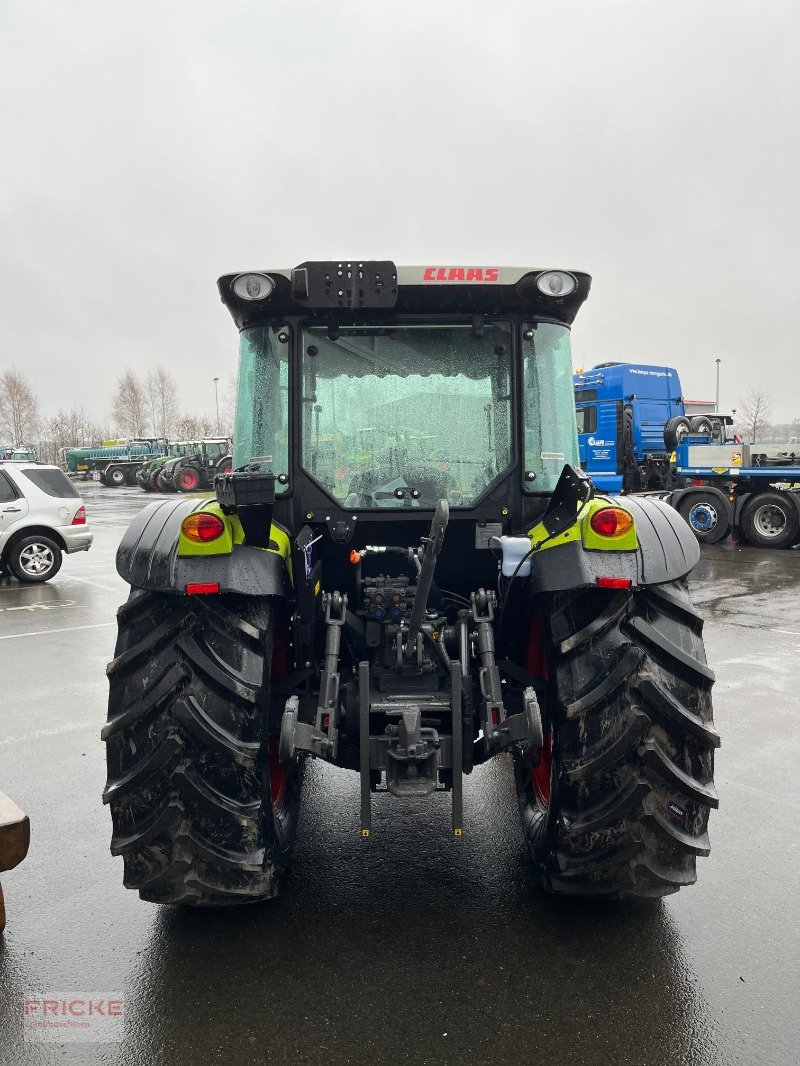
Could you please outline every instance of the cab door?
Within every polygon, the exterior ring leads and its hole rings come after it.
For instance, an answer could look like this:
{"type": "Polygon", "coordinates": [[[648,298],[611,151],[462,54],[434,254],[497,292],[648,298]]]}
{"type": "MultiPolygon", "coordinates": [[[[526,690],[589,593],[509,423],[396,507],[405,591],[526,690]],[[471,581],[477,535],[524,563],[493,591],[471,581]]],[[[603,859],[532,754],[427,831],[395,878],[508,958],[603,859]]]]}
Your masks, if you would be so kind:
{"type": "Polygon", "coordinates": [[[596,486],[609,491],[619,491],[623,482],[617,468],[618,440],[618,419],[617,404],[613,401],[594,401],[575,404],[578,430],[579,451],[582,469],[588,473],[596,486]]]}

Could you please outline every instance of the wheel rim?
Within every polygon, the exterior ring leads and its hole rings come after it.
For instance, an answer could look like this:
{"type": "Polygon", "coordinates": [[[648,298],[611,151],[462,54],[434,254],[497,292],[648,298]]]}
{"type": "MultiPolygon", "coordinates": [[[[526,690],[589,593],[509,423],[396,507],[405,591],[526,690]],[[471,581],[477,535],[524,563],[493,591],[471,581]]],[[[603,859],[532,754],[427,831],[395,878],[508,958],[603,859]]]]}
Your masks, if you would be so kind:
{"type": "Polygon", "coordinates": [[[183,471],[180,480],[182,486],[187,489],[192,489],[196,487],[198,479],[196,474],[191,471],[183,471]]]}
{"type": "Polygon", "coordinates": [[[19,566],[29,576],[40,576],[52,569],[55,561],[53,552],[46,544],[32,543],[23,548],[19,555],[19,566]]]}
{"type": "Polygon", "coordinates": [[[753,526],[763,539],[775,539],[781,536],[785,531],[787,522],[786,515],[781,508],[774,504],[762,504],[755,512],[753,516],[753,526]]]}
{"type": "MultiPolygon", "coordinates": [[[[279,742],[272,739],[269,743],[269,764],[270,788],[273,812],[277,813],[285,805],[289,775],[289,763],[281,763],[279,756],[279,742]]],[[[271,677],[273,681],[278,681],[286,677],[290,671],[288,634],[284,625],[278,625],[275,630],[273,641],[271,669],[271,677]]]]}
{"type": "Polygon", "coordinates": [[[121,484],[124,480],[124,474],[120,471],[115,471],[110,475],[111,481],[115,484],[121,484]]]}
{"type": "Polygon", "coordinates": [[[545,735],[543,747],[531,748],[528,754],[530,778],[536,800],[540,807],[545,811],[550,804],[553,755],[553,743],[552,730],[545,735]]]}
{"type": "Polygon", "coordinates": [[[273,811],[277,812],[283,807],[285,802],[288,782],[288,766],[279,762],[278,751],[278,743],[270,740],[269,749],[269,766],[271,799],[273,811]]]}
{"type": "Polygon", "coordinates": [[[716,509],[709,503],[705,502],[691,507],[689,518],[689,523],[697,532],[708,532],[716,527],[718,520],[718,515],[716,509]]]}
{"type": "MultiPolygon", "coordinates": [[[[550,802],[553,761],[553,731],[545,726],[543,745],[539,747],[531,747],[526,754],[531,784],[536,801],[542,810],[546,810],[550,802]]],[[[524,661],[526,670],[531,677],[549,682],[550,670],[544,636],[542,620],[537,616],[531,619],[524,661]]]]}

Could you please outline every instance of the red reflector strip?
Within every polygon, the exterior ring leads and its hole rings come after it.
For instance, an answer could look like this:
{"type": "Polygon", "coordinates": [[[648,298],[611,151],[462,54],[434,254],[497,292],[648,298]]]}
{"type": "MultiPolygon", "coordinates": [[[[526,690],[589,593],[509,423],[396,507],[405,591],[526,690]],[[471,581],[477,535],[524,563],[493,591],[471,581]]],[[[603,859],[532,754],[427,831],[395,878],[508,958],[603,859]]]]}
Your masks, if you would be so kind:
{"type": "Polygon", "coordinates": [[[631,579],[607,577],[597,577],[597,583],[598,587],[616,589],[629,589],[632,585],[631,579]]]}
{"type": "Polygon", "coordinates": [[[190,583],[185,586],[186,594],[190,595],[199,594],[211,594],[219,592],[219,583],[190,583]]]}

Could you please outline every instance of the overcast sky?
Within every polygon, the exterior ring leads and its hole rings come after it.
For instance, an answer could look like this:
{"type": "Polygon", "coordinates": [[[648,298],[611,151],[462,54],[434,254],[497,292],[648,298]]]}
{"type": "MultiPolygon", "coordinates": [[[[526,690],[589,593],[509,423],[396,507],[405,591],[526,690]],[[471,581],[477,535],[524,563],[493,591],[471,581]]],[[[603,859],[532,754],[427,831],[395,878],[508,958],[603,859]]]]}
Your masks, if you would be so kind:
{"type": "Polygon", "coordinates": [[[676,2],[407,0],[118,2],[114,0],[0,0],[0,370],[17,364],[35,384],[44,413],[82,403],[99,417],[108,412],[116,377],[126,368],[166,364],[181,381],[185,408],[213,412],[213,376],[233,373],[238,340],[214,287],[220,273],[342,257],[389,258],[398,263],[478,263],[586,269],[595,280],[572,333],[576,366],[614,359],[676,365],[688,396],[714,399],[715,358],[722,358],[721,405],[737,406],[752,385],[770,389],[777,419],[800,417],[798,261],[800,254],[800,4],[795,0],[676,2]]]}

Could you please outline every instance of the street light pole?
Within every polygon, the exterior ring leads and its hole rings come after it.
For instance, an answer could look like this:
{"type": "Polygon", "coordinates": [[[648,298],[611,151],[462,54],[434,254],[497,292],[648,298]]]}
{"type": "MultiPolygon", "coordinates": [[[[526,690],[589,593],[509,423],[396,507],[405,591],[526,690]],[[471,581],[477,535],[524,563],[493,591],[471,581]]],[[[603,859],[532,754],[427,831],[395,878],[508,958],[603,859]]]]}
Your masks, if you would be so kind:
{"type": "Polygon", "coordinates": [[[220,433],[219,405],[218,396],[218,385],[219,377],[214,377],[213,379],[215,387],[216,420],[216,432],[218,436],[220,433]]]}
{"type": "Polygon", "coordinates": [[[716,390],[715,413],[719,413],[720,387],[720,368],[721,358],[716,358],[716,390]]]}

